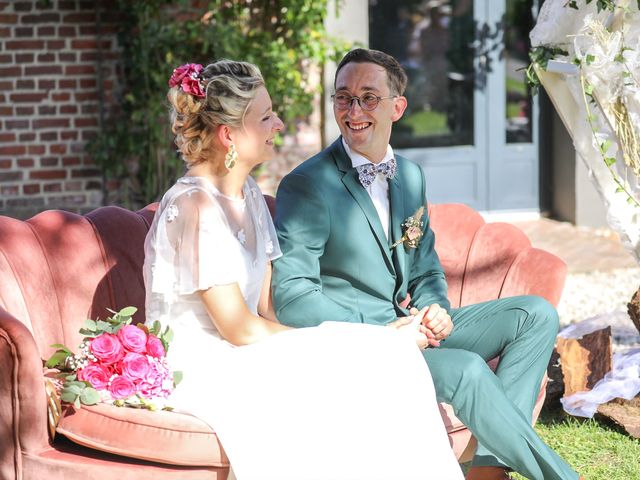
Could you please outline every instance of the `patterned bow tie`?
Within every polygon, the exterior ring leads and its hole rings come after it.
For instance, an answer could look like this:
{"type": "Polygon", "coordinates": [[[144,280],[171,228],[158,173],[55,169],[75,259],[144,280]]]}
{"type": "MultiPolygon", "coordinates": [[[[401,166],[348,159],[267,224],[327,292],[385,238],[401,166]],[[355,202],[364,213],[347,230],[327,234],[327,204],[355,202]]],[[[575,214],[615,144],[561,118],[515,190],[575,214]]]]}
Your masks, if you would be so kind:
{"type": "Polygon", "coordinates": [[[367,163],[356,167],[358,174],[360,183],[367,189],[374,181],[377,175],[380,174],[391,180],[395,175],[396,171],[396,160],[393,158],[388,161],[379,164],[367,163]]]}

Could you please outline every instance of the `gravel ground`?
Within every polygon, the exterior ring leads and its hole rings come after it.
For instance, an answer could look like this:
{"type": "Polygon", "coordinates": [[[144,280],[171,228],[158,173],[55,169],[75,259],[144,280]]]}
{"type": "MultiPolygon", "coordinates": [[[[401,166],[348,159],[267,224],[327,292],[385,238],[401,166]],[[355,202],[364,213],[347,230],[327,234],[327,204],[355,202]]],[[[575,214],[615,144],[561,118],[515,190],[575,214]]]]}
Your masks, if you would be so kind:
{"type": "Polygon", "coordinates": [[[640,334],[628,316],[627,311],[627,304],[636,290],[640,287],[640,268],[621,268],[607,271],[595,271],[587,273],[574,273],[568,275],[562,298],[558,306],[561,328],[573,324],[584,321],[602,326],[611,325],[614,351],[620,351],[640,346],[640,334]]]}

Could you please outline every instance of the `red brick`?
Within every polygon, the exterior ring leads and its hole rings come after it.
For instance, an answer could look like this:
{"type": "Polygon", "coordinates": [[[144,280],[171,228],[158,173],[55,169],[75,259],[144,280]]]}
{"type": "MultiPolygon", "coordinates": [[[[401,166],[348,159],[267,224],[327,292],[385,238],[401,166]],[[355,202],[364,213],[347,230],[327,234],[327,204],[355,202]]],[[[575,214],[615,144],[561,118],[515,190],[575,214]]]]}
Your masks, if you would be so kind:
{"type": "Polygon", "coordinates": [[[95,88],[97,83],[95,78],[84,78],[79,80],[80,88],[95,88]]]}
{"type": "Polygon", "coordinates": [[[48,65],[44,66],[29,66],[25,67],[25,76],[42,75],[58,75],[62,74],[62,67],[59,65],[48,65]]]}
{"type": "Polygon", "coordinates": [[[38,88],[41,90],[50,90],[55,88],[55,80],[44,79],[40,79],[38,82],[38,88]]]}
{"type": "Polygon", "coordinates": [[[14,4],[14,11],[18,12],[18,11],[22,12],[26,12],[31,11],[32,7],[33,6],[31,2],[17,2],[15,3],[14,4]]]}
{"type": "Polygon", "coordinates": [[[7,24],[14,25],[17,23],[18,15],[14,14],[0,14],[0,24],[7,24]]]}
{"type": "Polygon", "coordinates": [[[8,50],[43,50],[45,45],[43,41],[39,40],[14,40],[5,42],[5,48],[8,50]]]}
{"type": "Polygon", "coordinates": [[[41,189],[41,188],[40,184],[35,183],[37,184],[29,184],[23,185],[23,194],[30,195],[40,193],[41,189]]]}
{"type": "Polygon", "coordinates": [[[63,157],[62,162],[63,160],[63,166],[69,166],[80,165],[82,160],[78,157],[63,157]]]}
{"type": "Polygon", "coordinates": [[[67,149],[67,145],[65,144],[54,144],[49,146],[49,153],[54,154],[66,154],[67,149]]]}
{"type": "Polygon", "coordinates": [[[0,146],[0,155],[10,156],[11,155],[23,155],[26,153],[26,149],[24,145],[11,145],[9,146],[0,146]]]}
{"type": "Polygon", "coordinates": [[[56,93],[52,94],[52,97],[51,97],[53,101],[58,102],[66,101],[70,100],[70,94],[67,92],[58,92],[60,93],[56,93]]]}
{"type": "Polygon", "coordinates": [[[33,197],[27,198],[24,197],[20,198],[7,199],[6,203],[7,207],[16,208],[35,208],[44,209],[44,199],[40,197],[33,197]]]}
{"type": "Polygon", "coordinates": [[[57,110],[56,106],[48,105],[43,105],[38,107],[38,111],[39,115],[54,115],[58,112],[55,111],[57,110]]]}
{"type": "Polygon", "coordinates": [[[76,8],[76,2],[72,0],[60,0],[58,3],[58,9],[61,10],[75,10],[76,8]]]}
{"type": "Polygon", "coordinates": [[[58,139],[58,132],[57,130],[55,131],[40,132],[40,140],[43,141],[57,141],[58,139]]]}
{"type": "Polygon", "coordinates": [[[15,196],[19,195],[19,187],[15,185],[8,185],[6,186],[1,186],[0,189],[0,194],[3,196],[15,196]]]}
{"type": "Polygon", "coordinates": [[[61,105],[60,108],[60,113],[63,114],[76,114],[78,110],[77,106],[75,105],[69,104],[67,105],[61,105]]]}
{"type": "Polygon", "coordinates": [[[18,79],[16,83],[16,87],[18,90],[35,89],[35,81],[30,79],[18,79]]]}
{"type": "Polygon", "coordinates": [[[65,25],[63,26],[59,26],[58,29],[58,37],[75,37],[76,35],[76,30],[75,26],[71,26],[65,25]]]}
{"type": "Polygon", "coordinates": [[[13,133],[6,133],[0,132],[0,142],[14,142],[16,139],[16,135],[13,133]]]}
{"type": "Polygon", "coordinates": [[[99,109],[99,105],[97,104],[86,104],[81,106],[81,112],[84,114],[92,114],[97,113],[99,109]]]}
{"type": "Polygon", "coordinates": [[[85,92],[76,92],[75,95],[75,100],[79,102],[88,101],[95,101],[99,100],[98,92],[96,91],[89,91],[85,92]]]}
{"type": "Polygon", "coordinates": [[[29,145],[28,148],[28,153],[31,155],[40,155],[44,154],[46,149],[44,145],[29,145]]]}
{"type": "Polygon", "coordinates": [[[8,129],[24,129],[29,128],[29,121],[27,120],[7,120],[3,123],[5,123],[5,128],[8,129]]]}
{"type": "Polygon", "coordinates": [[[12,36],[11,33],[11,29],[8,27],[0,27],[0,38],[8,38],[12,36]]]}
{"type": "Polygon", "coordinates": [[[59,51],[58,56],[59,61],[64,62],[76,62],[77,56],[75,52],[60,52],[59,51]]]}
{"type": "Polygon", "coordinates": [[[71,171],[71,177],[74,178],[92,177],[99,176],[101,175],[101,171],[99,169],[93,168],[82,168],[84,169],[79,169],[71,171]]]}
{"type": "Polygon", "coordinates": [[[85,144],[83,143],[75,143],[71,144],[71,152],[74,153],[84,153],[85,149],[85,144]]]}
{"type": "Polygon", "coordinates": [[[16,109],[16,115],[19,116],[29,116],[33,115],[35,111],[34,107],[30,106],[29,107],[17,106],[16,109]]]}
{"type": "Polygon", "coordinates": [[[59,166],[59,158],[57,157],[45,157],[40,159],[40,165],[44,167],[48,167],[59,166]]]}
{"type": "Polygon", "coordinates": [[[21,22],[25,24],[56,23],[60,21],[60,14],[52,12],[48,12],[46,13],[37,14],[31,15],[25,15],[21,17],[21,22]]]}
{"type": "Polygon", "coordinates": [[[40,27],[37,29],[37,33],[39,37],[44,36],[54,36],[55,34],[55,27],[53,26],[42,26],[44,27],[40,27]]]}
{"type": "Polygon", "coordinates": [[[34,31],[33,27],[19,27],[15,29],[15,37],[20,38],[33,38],[34,36],[34,31]]]}
{"type": "Polygon", "coordinates": [[[44,192],[61,192],[62,190],[62,184],[60,183],[45,183],[43,186],[44,192]]]}
{"type": "Polygon", "coordinates": [[[34,59],[35,57],[33,53],[18,53],[15,55],[16,63],[21,64],[30,63],[34,63],[34,59]]]}
{"type": "Polygon", "coordinates": [[[65,67],[65,75],[95,75],[96,71],[95,66],[86,64],[84,65],[69,65],[65,67]]]}
{"type": "Polygon", "coordinates": [[[19,141],[23,142],[27,142],[34,141],[36,137],[36,136],[35,132],[28,132],[24,133],[19,134],[19,141]]]}
{"type": "Polygon", "coordinates": [[[21,171],[10,171],[6,172],[0,172],[0,182],[5,182],[22,180],[23,176],[23,172],[21,171]]]}
{"type": "Polygon", "coordinates": [[[13,59],[12,55],[8,54],[6,55],[0,55],[0,63],[4,64],[13,62],[13,59]]]}
{"type": "Polygon", "coordinates": [[[35,166],[34,165],[34,160],[30,158],[26,158],[22,159],[17,159],[18,167],[26,168],[35,166]]]}
{"type": "Polygon", "coordinates": [[[19,77],[21,74],[21,68],[18,66],[12,66],[10,67],[0,67],[0,77],[19,77]]]}
{"type": "Polygon", "coordinates": [[[94,24],[95,20],[95,14],[92,12],[88,13],[78,13],[66,14],[64,17],[64,23],[85,23],[94,24]]]}
{"type": "Polygon", "coordinates": [[[13,114],[13,108],[9,106],[0,106],[0,116],[12,116],[13,114]]]}
{"type": "Polygon", "coordinates": [[[72,79],[63,79],[59,80],[58,85],[60,89],[75,89],[77,84],[76,80],[72,79]]]}
{"type": "Polygon", "coordinates": [[[87,155],[84,158],[83,164],[86,165],[92,166],[96,166],[96,163],[93,158],[87,155]]]}
{"type": "Polygon", "coordinates": [[[48,128],[57,128],[59,127],[68,128],[70,123],[68,118],[53,118],[49,119],[35,119],[33,122],[33,129],[48,128]]]}
{"type": "MultiPolygon", "coordinates": [[[[98,60],[99,56],[97,51],[88,51],[86,52],[81,52],[80,55],[80,61],[83,62],[95,62],[98,60]]],[[[104,59],[104,54],[103,57],[104,59]]]]}
{"type": "Polygon", "coordinates": [[[11,168],[12,164],[12,160],[8,159],[4,159],[0,160],[0,169],[7,169],[11,168]]]}
{"type": "Polygon", "coordinates": [[[62,170],[58,169],[59,170],[37,170],[29,172],[29,179],[41,179],[45,180],[52,179],[62,179],[66,178],[66,170],[62,170]]]}
{"type": "Polygon", "coordinates": [[[14,90],[13,89],[13,82],[9,81],[0,81],[0,91],[14,90]]]}
{"type": "Polygon", "coordinates": [[[38,55],[37,60],[38,62],[42,62],[47,63],[55,62],[56,58],[55,54],[51,53],[44,53],[38,55]]]}
{"type": "Polygon", "coordinates": [[[48,40],[47,43],[47,50],[59,50],[65,48],[66,42],[65,40],[48,40]]]}
{"type": "Polygon", "coordinates": [[[77,191],[82,189],[82,183],[83,182],[75,180],[77,181],[66,181],[64,184],[64,190],[67,191],[77,191]]]}
{"type": "Polygon", "coordinates": [[[89,118],[75,118],[74,121],[74,126],[77,128],[90,127],[94,127],[98,126],[98,122],[97,118],[91,117],[87,117],[89,118]]]}
{"type": "Polygon", "coordinates": [[[33,92],[31,93],[12,93],[10,96],[11,101],[18,103],[35,102],[39,102],[43,100],[47,95],[43,93],[39,93],[33,92]]]}

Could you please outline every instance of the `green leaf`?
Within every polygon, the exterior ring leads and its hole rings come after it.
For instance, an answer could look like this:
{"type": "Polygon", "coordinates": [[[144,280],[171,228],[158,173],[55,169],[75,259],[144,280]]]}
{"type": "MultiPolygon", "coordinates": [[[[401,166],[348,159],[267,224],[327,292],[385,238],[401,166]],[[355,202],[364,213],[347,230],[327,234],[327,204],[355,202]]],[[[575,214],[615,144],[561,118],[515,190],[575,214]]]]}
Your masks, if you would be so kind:
{"type": "Polygon", "coordinates": [[[71,382],[71,381],[75,381],[77,377],[75,374],[73,374],[64,377],[66,381],[71,382]]]}
{"type": "Polygon", "coordinates": [[[111,324],[102,320],[98,320],[96,323],[96,327],[97,331],[110,331],[111,327],[111,324]]]}
{"type": "Polygon", "coordinates": [[[80,401],[85,405],[93,405],[98,403],[101,399],[100,395],[95,389],[91,387],[86,387],[82,392],[80,396],[80,401]]]}
{"type": "Polygon", "coordinates": [[[627,198],[627,202],[629,205],[633,205],[637,203],[635,199],[633,197],[629,197],[627,198]]]}
{"type": "Polygon", "coordinates": [[[78,395],[68,391],[63,390],[60,397],[63,402],[72,403],[78,398],[78,395]]]}
{"type": "Polygon", "coordinates": [[[609,167],[610,167],[616,163],[616,159],[612,157],[606,157],[604,158],[605,164],[609,167]]]}
{"type": "Polygon", "coordinates": [[[596,116],[594,114],[590,114],[587,116],[587,120],[590,122],[592,122],[596,121],[596,116]]]}
{"type": "Polygon", "coordinates": [[[75,408],[78,409],[82,408],[81,407],[81,404],[80,397],[76,397],[76,398],[73,403],[75,408]]]}
{"type": "Polygon", "coordinates": [[[129,307],[125,307],[119,311],[117,315],[121,317],[130,317],[134,315],[137,311],[138,310],[137,308],[132,306],[127,306],[129,307]]]}
{"type": "Polygon", "coordinates": [[[65,345],[61,344],[52,344],[54,345],[50,345],[50,347],[55,348],[58,350],[59,350],[72,354],[71,350],[66,347],[65,345]]]}
{"type": "Polygon", "coordinates": [[[97,325],[95,321],[87,318],[83,324],[83,329],[87,330],[91,332],[95,332],[97,328],[97,325]]]}
{"type": "Polygon", "coordinates": [[[78,386],[75,381],[71,384],[67,383],[63,389],[63,392],[66,392],[71,393],[75,395],[80,395],[82,392],[83,388],[85,388],[83,384],[83,386],[78,386]]]}
{"type": "Polygon", "coordinates": [[[585,93],[589,96],[592,96],[594,88],[594,86],[590,84],[586,84],[584,88],[585,93]]]}
{"type": "Polygon", "coordinates": [[[624,189],[620,186],[618,186],[615,191],[617,193],[623,193],[624,191],[624,189]]]}
{"type": "Polygon", "coordinates": [[[586,64],[589,65],[594,62],[596,58],[595,56],[591,54],[587,54],[586,59],[586,64]]]}
{"type": "MultiPolygon", "coordinates": [[[[570,0],[568,4],[569,7],[573,9],[578,10],[577,0],[570,0]]],[[[588,3],[592,0],[588,0],[588,2],[586,3],[588,3]]]]}
{"type": "Polygon", "coordinates": [[[603,154],[606,153],[612,144],[611,140],[609,139],[606,140],[600,144],[600,149],[603,154]]]}
{"type": "Polygon", "coordinates": [[[173,378],[174,386],[177,386],[183,379],[183,372],[181,371],[174,371],[173,374],[173,378]]]}
{"type": "Polygon", "coordinates": [[[167,342],[168,343],[172,342],[174,335],[173,331],[171,330],[169,326],[167,326],[165,330],[161,335],[161,339],[167,342]]]}
{"type": "Polygon", "coordinates": [[[157,320],[153,322],[152,330],[151,328],[150,333],[151,333],[157,336],[161,330],[162,328],[161,322],[157,320]]]}
{"type": "Polygon", "coordinates": [[[57,368],[57,367],[62,369],[66,367],[66,360],[71,354],[64,351],[58,350],[46,361],[45,366],[48,368],[57,368]]]}

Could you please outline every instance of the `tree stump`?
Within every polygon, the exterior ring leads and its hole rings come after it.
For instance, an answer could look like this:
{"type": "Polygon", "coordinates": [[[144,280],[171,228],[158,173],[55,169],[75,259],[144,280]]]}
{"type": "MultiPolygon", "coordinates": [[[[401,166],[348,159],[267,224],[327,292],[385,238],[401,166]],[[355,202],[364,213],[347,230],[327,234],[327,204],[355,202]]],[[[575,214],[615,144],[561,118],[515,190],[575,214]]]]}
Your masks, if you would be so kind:
{"type": "Polygon", "coordinates": [[[636,328],[640,333],[640,290],[639,288],[633,296],[631,300],[627,305],[629,315],[636,328]]]}
{"type": "Polygon", "coordinates": [[[612,355],[611,326],[586,334],[578,338],[568,338],[558,337],[556,348],[559,354],[564,383],[564,396],[568,396],[581,391],[588,391],[612,369],[612,355]]]}
{"type": "Polygon", "coordinates": [[[622,427],[631,436],[640,440],[640,396],[630,400],[616,399],[598,407],[598,413],[602,414],[622,427]]]}

